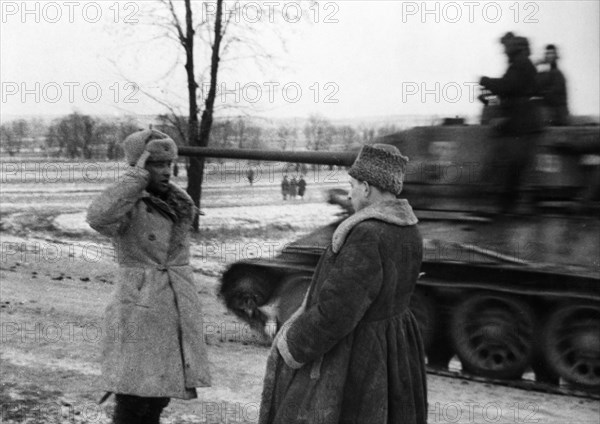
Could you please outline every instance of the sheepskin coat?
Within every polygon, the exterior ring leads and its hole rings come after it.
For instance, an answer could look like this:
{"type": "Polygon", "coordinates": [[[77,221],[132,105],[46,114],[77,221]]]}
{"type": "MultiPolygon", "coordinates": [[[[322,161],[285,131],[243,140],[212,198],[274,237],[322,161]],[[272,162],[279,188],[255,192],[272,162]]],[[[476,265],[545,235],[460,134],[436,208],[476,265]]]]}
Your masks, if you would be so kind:
{"type": "Polygon", "coordinates": [[[368,206],[350,217],[337,228],[330,246],[322,256],[302,307],[284,325],[276,338],[268,360],[259,419],[259,424],[296,424],[300,423],[339,424],[425,424],[427,416],[427,397],[424,352],[417,323],[409,308],[409,302],[419,274],[422,257],[422,239],[416,225],[417,221],[407,200],[398,199],[368,206]]]}
{"type": "Polygon", "coordinates": [[[206,348],[203,336],[203,321],[192,269],[189,264],[189,233],[196,209],[188,195],[172,183],[166,198],[161,200],[145,191],[149,178],[149,171],[138,167],[131,167],[120,181],[107,188],[89,207],[87,218],[89,225],[99,232],[113,239],[119,270],[119,276],[113,296],[106,309],[102,357],[102,372],[103,388],[110,392],[148,397],[170,397],[188,399],[196,397],[195,387],[210,386],[210,379],[206,348]]]}

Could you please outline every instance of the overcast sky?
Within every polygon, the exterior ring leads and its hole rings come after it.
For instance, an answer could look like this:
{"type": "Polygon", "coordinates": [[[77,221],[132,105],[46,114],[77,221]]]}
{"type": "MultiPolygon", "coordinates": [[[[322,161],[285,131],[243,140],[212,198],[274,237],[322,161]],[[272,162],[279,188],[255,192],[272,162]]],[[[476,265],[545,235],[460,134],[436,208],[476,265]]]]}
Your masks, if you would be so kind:
{"type": "MultiPolygon", "coordinates": [[[[263,63],[263,69],[258,70],[246,62],[232,62],[221,75],[220,84],[231,92],[216,99],[221,113],[237,114],[238,110],[222,106],[241,105],[245,112],[277,117],[306,116],[315,112],[334,119],[406,114],[475,115],[481,108],[475,97],[480,76],[501,76],[507,67],[499,39],[507,30],[529,38],[533,59],[541,58],[545,44],[557,44],[561,58],[559,64],[568,79],[570,110],[575,114],[600,114],[600,10],[598,1],[528,1],[418,2],[353,0],[349,1],[323,1],[311,8],[305,2],[302,22],[295,22],[296,2],[248,2],[238,17],[263,35],[258,40],[265,50],[275,52],[278,58],[263,63]],[[257,3],[268,8],[270,4],[279,3],[277,11],[257,17],[253,6],[257,3]],[[282,50],[273,30],[280,31],[288,49],[282,50]],[[282,15],[283,5],[289,15],[282,15]]],[[[139,114],[164,113],[165,109],[136,90],[130,82],[158,96],[164,95],[173,103],[185,104],[185,86],[183,66],[172,66],[180,52],[176,45],[164,40],[152,40],[158,29],[144,24],[146,7],[152,2],[104,1],[94,2],[81,1],[67,2],[27,1],[28,12],[24,13],[22,1],[1,1],[0,41],[2,94],[2,116],[30,114],[66,114],[75,110],[91,114],[139,114]]],[[[203,68],[207,64],[199,56],[198,65],[203,68]]],[[[238,54],[247,55],[249,51],[242,48],[238,54]]]]}

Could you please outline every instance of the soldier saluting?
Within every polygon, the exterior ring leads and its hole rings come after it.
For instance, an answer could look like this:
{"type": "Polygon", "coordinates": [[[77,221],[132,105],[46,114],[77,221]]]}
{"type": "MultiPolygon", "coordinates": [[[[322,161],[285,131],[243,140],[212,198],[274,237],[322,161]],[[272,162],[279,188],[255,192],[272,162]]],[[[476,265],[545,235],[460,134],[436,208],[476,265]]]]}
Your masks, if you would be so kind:
{"type": "Polygon", "coordinates": [[[129,168],[122,179],[109,187],[93,201],[88,210],[87,220],[92,228],[113,239],[119,265],[119,277],[112,299],[106,309],[102,359],[103,389],[116,394],[114,424],[158,424],[160,415],[171,398],[191,399],[196,397],[196,387],[211,386],[206,348],[202,332],[203,318],[190,264],[189,234],[196,210],[190,197],[180,188],[170,182],[172,160],[177,159],[177,146],[171,138],[155,129],[135,132],[124,140],[124,149],[129,168]]]}

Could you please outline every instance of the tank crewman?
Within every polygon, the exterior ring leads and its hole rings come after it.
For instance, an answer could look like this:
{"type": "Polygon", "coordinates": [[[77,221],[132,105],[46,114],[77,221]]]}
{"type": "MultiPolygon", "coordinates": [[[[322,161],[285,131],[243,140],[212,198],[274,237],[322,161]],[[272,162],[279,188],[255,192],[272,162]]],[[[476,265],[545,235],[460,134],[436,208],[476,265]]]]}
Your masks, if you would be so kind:
{"type": "Polygon", "coordinates": [[[568,125],[569,112],[567,102],[567,95],[566,80],[563,74],[559,69],[557,65],[558,55],[556,45],[550,44],[546,46],[544,59],[538,63],[537,85],[539,94],[544,98],[544,116],[546,124],[554,126],[561,126],[568,125]]]}
{"type": "Polygon", "coordinates": [[[119,276],[112,299],[106,308],[102,358],[102,385],[105,390],[116,394],[116,401],[113,422],[117,424],[158,424],[162,411],[172,398],[191,399],[196,397],[196,387],[210,386],[209,364],[203,334],[203,322],[200,303],[190,264],[190,229],[197,210],[187,193],[169,181],[171,164],[177,157],[177,145],[167,135],[155,130],[143,130],[128,136],[124,141],[124,149],[129,168],[121,180],[107,188],[93,201],[88,210],[87,221],[92,228],[113,239],[119,268],[119,276]]]}
{"type": "Polygon", "coordinates": [[[480,84],[500,98],[501,118],[492,123],[495,135],[503,138],[491,155],[494,162],[488,170],[492,176],[501,177],[502,181],[496,183],[501,187],[500,204],[501,212],[508,212],[516,202],[522,176],[533,155],[537,138],[543,127],[541,120],[539,106],[531,99],[536,93],[536,69],[529,58],[530,52],[528,40],[509,32],[500,39],[508,58],[509,66],[505,74],[500,78],[481,77],[480,84]]]}
{"type": "Polygon", "coordinates": [[[283,199],[283,200],[287,200],[287,197],[289,193],[290,189],[290,183],[286,174],[284,176],[281,183],[281,188],[283,199]]]}
{"type": "Polygon", "coordinates": [[[406,199],[400,199],[407,160],[393,145],[364,146],[349,172],[351,189],[349,198],[356,212],[338,226],[332,238],[332,243],[321,257],[303,304],[282,327],[275,339],[268,359],[258,424],[288,424],[311,423],[329,424],[348,423],[375,424],[385,423],[424,424],[427,420],[427,396],[424,352],[417,322],[408,307],[419,274],[422,258],[422,239],[417,226],[417,219],[406,199]]]}
{"type": "Polygon", "coordinates": [[[298,183],[298,195],[303,199],[306,190],[306,186],[307,184],[304,178],[305,177],[301,175],[299,180],[298,183]]]}
{"type": "Polygon", "coordinates": [[[510,65],[502,78],[481,77],[480,84],[484,87],[499,96],[504,114],[504,118],[498,128],[503,134],[520,135],[540,131],[540,126],[538,108],[530,100],[536,93],[536,69],[529,58],[530,52],[528,40],[524,37],[516,36],[509,32],[501,40],[510,65]]]}

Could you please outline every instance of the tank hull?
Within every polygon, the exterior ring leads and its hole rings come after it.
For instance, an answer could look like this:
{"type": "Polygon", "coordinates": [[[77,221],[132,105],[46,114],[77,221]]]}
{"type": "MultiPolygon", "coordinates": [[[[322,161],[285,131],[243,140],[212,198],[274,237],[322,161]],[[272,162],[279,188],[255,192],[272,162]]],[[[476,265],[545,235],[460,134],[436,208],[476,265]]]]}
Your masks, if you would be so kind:
{"type": "MultiPolygon", "coordinates": [[[[509,140],[496,136],[485,126],[418,127],[377,141],[395,145],[411,160],[406,176],[404,194],[414,208],[424,240],[424,262],[411,307],[420,323],[427,348],[429,367],[446,368],[451,357],[458,356],[464,372],[496,379],[517,379],[531,369],[539,381],[557,384],[561,381],[588,391],[600,390],[600,217],[598,185],[600,181],[600,140],[598,127],[553,128],[522,140],[509,140]],[[502,151],[518,147],[521,142],[534,144],[523,148],[530,152],[515,191],[515,203],[510,213],[500,213],[498,200],[505,188],[501,180],[514,155],[502,151]]],[[[256,284],[265,290],[267,299],[274,294],[281,281],[296,277],[305,285],[339,222],[317,230],[289,245],[280,256],[268,261],[242,261],[234,264],[224,273],[221,292],[225,299],[234,296],[237,275],[257,276],[256,284]]],[[[343,204],[343,194],[339,190],[330,197],[343,204]]]]}

